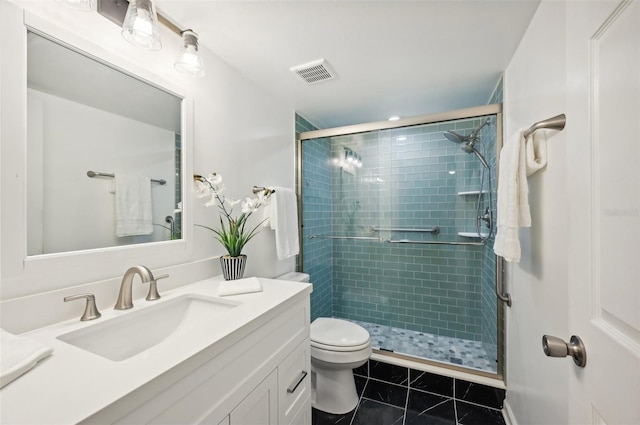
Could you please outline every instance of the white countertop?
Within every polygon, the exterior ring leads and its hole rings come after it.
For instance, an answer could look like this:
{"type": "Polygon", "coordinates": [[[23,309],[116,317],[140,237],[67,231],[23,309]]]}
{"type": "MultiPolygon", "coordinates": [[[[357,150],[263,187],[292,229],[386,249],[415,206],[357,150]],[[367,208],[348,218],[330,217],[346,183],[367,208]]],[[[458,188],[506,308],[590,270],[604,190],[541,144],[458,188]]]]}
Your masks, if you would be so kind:
{"type": "Polygon", "coordinates": [[[0,423],[5,424],[68,424],[80,422],[197,354],[206,352],[206,357],[211,358],[268,320],[274,314],[281,312],[291,303],[299,300],[311,292],[311,284],[260,278],[262,292],[223,297],[223,299],[240,302],[239,306],[232,309],[215,323],[202,323],[130,358],[120,361],[113,361],[91,353],[56,339],[60,335],[138,310],[149,307],[184,294],[195,294],[217,298],[220,276],[161,293],[162,299],[150,302],[143,299],[134,300],[134,306],[132,310],[118,311],[111,309],[102,311],[102,318],[92,321],[80,322],[79,318],[52,325],[21,335],[34,339],[54,348],[54,353],[31,370],[0,390],[0,423]]]}

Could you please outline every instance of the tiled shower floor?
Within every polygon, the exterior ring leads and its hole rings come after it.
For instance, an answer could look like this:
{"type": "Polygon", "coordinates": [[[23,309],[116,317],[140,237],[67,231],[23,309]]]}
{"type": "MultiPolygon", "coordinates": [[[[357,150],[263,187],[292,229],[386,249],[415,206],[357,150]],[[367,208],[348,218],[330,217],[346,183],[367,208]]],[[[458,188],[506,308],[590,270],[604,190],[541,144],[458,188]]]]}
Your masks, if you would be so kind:
{"type": "Polygon", "coordinates": [[[458,365],[496,374],[497,364],[495,359],[490,357],[481,342],[430,334],[352,320],[354,322],[367,329],[371,336],[372,348],[395,352],[396,353],[458,365]]]}

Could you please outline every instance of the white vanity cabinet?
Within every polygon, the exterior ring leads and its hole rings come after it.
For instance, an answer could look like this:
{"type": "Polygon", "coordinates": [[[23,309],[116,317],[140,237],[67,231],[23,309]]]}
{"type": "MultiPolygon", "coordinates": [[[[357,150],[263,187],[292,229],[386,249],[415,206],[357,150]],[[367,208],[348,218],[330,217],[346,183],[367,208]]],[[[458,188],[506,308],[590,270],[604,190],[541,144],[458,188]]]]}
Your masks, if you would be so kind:
{"type": "Polygon", "coordinates": [[[267,425],[311,424],[311,400],[309,326],[309,294],[281,305],[231,335],[231,339],[224,348],[216,345],[204,350],[108,407],[86,419],[81,423],[94,424],[116,423],[121,424],[156,424],[267,425]]]}

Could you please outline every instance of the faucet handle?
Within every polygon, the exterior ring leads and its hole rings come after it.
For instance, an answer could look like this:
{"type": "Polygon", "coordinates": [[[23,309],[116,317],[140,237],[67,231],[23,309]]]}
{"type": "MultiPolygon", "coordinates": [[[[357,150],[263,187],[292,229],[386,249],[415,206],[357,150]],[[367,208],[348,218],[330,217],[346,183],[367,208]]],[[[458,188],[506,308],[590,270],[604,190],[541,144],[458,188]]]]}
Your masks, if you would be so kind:
{"type": "Polygon", "coordinates": [[[87,321],[96,319],[101,317],[101,314],[98,310],[95,301],[95,295],[88,293],[86,294],[79,294],[65,297],[63,302],[68,302],[73,300],[82,299],[86,299],[85,309],[80,319],[82,321],[87,321]]]}
{"type": "Polygon", "coordinates": [[[161,298],[161,297],[158,292],[157,287],[157,281],[164,278],[168,278],[170,274],[164,274],[154,278],[154,279],[149,282],[150,286],[149,291],[145,299],[148,301],[153,301],[161,298]]]}

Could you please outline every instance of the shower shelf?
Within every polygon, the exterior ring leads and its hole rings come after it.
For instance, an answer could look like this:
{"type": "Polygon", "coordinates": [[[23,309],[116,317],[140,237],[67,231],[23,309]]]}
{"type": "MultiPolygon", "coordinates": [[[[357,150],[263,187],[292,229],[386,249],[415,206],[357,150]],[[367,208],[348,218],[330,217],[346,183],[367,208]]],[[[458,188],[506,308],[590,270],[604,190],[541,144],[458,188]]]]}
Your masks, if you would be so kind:
{"type": "Polygon", "coordinates": [[[465,191],[459,192],[456,194],[460,196],[469,195],[476,195],[482,193],[488,193],[488,191],[484,190],[481,192],[477,190],[473,191],[465,191]]]}
{"type": "Polygon", "coordinates": [[[488,235],[488,233],[482,233],[478,234],[477,232],[458,232],[458,236],[462,237],[471,238],[486,238],[488,235]]]}

